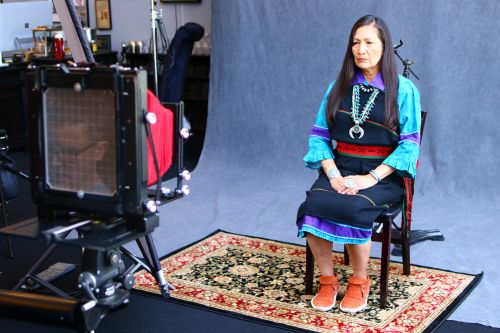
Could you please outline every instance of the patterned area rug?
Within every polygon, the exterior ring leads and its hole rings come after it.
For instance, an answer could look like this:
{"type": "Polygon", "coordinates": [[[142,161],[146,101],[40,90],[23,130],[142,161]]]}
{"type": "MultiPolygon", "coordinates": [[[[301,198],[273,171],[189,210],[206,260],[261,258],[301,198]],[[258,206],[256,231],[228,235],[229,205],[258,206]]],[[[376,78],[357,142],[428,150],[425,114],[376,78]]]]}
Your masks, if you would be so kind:
{"type": "MultiPolygon", "coordinates": [[[[378,307],[378,287],[380,264],[378,259],[370,259],[369,274],[374,283],[369,301],[369,306],[364,312],[356,314],[345,314],[337,308],[325,313],[317,312],[309,306],[312,295],[304,295],[305,247],[274,241],[232,234],[218,231],[205,239],[167,256],[161,262],[167,280],[178,289],[170,293],[174,298],[202,305],[229,313],[243,315],[306,331],[325,332],[430,332],[449,316],[480,280],[481,274],[477,276],[415,266],[411,266],[411,276],[403,276],[401,264],[391,262],[388,299],[388,305],[383,310],[378,307]]],[[[135,289],[148,293],[160,294],[154,278],[145,271],[136,273],[135,289]]],[[[345,286],[351,273],[350,268],[343,265],[343,254],[333,253],[333,260],[341,281],[341,285],[345,286]]],[[[339,299],[343,296],[345,289],[341,288],[339,299]]]]}

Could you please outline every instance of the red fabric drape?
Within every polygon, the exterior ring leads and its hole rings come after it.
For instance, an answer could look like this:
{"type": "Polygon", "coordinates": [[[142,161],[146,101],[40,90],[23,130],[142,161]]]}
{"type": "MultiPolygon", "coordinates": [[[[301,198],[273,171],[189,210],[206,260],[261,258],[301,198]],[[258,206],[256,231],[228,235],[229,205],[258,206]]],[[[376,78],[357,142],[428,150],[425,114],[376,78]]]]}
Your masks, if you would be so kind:
{"type": "MultiPolygon", "coordinates": [[[[162,175],[168,170],[172,163],[173,155],[173,145],[174,117],[172,111],[162,106],[161,103],[156,96],[152,92],[148,90],[147,95],[147,107],[148,111],[154,113],[157,120],[155,124],[150,124],[159,167],[161,175],[162,175]]],[[[148,140],[148,187],[157,181],[157,177],[151,147],[148,140]]]]}

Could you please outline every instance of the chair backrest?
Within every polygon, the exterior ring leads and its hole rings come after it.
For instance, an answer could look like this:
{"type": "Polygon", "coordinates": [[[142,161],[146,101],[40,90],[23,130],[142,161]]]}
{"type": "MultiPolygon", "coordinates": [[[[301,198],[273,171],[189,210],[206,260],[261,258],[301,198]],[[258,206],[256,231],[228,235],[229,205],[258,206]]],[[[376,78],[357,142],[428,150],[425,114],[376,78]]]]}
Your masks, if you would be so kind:
{"type": "MultiPolygon", "coordinates": [[[[414,187],[414,179],[406,177],[404,179],[405,192],[404,196],[402,213],[401,226],[401,233],[407,233],[411,228],[411,218],[413,201],[414,187]]],[[[421,115],[420,142],[421,146],[425,126],[427,114],[427,112],[422,110],[421,115]]],[[[419,165],[417,160],[417,167],[419,165]]]]}
{"type": "Polygon", "coordinates": [[[420,138],[422,139],[424,131],[425,125],[427,114],[427,112],[422,110],[421,113],[421,121],[420,138]]]}

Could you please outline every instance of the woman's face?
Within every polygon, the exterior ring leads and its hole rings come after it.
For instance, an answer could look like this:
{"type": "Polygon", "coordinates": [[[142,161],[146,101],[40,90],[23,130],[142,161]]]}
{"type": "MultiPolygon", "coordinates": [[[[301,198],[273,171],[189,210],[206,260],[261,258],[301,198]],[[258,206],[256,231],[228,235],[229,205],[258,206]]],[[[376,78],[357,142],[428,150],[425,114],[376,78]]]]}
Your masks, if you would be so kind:
{"type": "Polygon", "coordinates": [[[373,25],[361,26],[356,31],[352,43],[352,50],[356,66],[364,72],[366,71],[375,74],[379,72],[379,65],[383,52],[383,44],[379,36],[378,29],[373,25]]]}

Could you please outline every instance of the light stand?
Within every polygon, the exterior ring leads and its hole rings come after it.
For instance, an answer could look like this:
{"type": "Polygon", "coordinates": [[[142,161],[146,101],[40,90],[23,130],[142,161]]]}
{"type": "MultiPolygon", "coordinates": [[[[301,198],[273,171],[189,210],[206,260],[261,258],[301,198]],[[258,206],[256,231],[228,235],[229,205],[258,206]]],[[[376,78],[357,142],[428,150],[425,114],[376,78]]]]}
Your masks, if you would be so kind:
{"type": "Polygon", "coordinates": [[[169,46],[169,42],[167,34],[163,23],[161,10],[159,11],[155,10],[156,2],[155,0],[151,0],[150,7],[151,5],[151,25],[152,35],[150,43],[150,52],[152,53],[153,61],[154,88],[155,95],[159,98],[158,83],[158,62],[159,58],[158,37],[158,32],[160,37],[161,47],[161,53],[166,54],[169,46]]]}
{"type": "MultiPolygon", "coordinates": [[[[444,235],[437,229],[430,230],[411,230],[409,236],[410,246],[423,241],[427,240],[440,241],[444,241],[444,235]]],[[[394,46],[394,52],[397,57],[402,63],[404,67],[403,72],[403,77],[409,78],[411,73],[417,80],[420,80],[418,76],[414,73],[410,66],[414,64],[413,62],[407,59],[405,60],[399,55],[397,49],[403,45],[403,41],[401,39],[398,44],[394,46]]],[[[402,245],[395,245],[391,253],[392,255],[397,256],[402,256],[402,245]]],[[[400,232],[398,225],[393,224],[400,232]]]]}
{"type": "Polygon", "coordinates": [[[158,54],[166,54],[168,50],[169,44],[168,36],[166,32],[163,20],[162,18],[163,16],[162,8],[158,12],[156,19],[157,40],[159,39],[159,45],[157,41],[157,50],[158,54]]]}
{"type": "Polygon", "coordinates": [[[403,76],[406,78],[409,78],[410,76],[410,72],[417,80],[421,80],[420,79],[410,68],[410,66],[414,64],[413,62],[407,59],[405,60],[403,60],[401,56],[398,54],[397,49],[403,45],[403,41],[401,39],[399,43],[393,47],[394,49],[394,53],[403,64],[404,68],[403,72],[403,76]]]}
{"type": "Polygon", "coordinates": [[[157,12],[155,9],[155,2],[156,1],[152,0],[150,1],[151,9],[151,18],[152,40],[152,46],[153,64],[154,86],[154,91],[156,96],[158,96],[158,76],[157,53],[157,37],[156,32],[157,28],[156,23],[157,12]]]}

